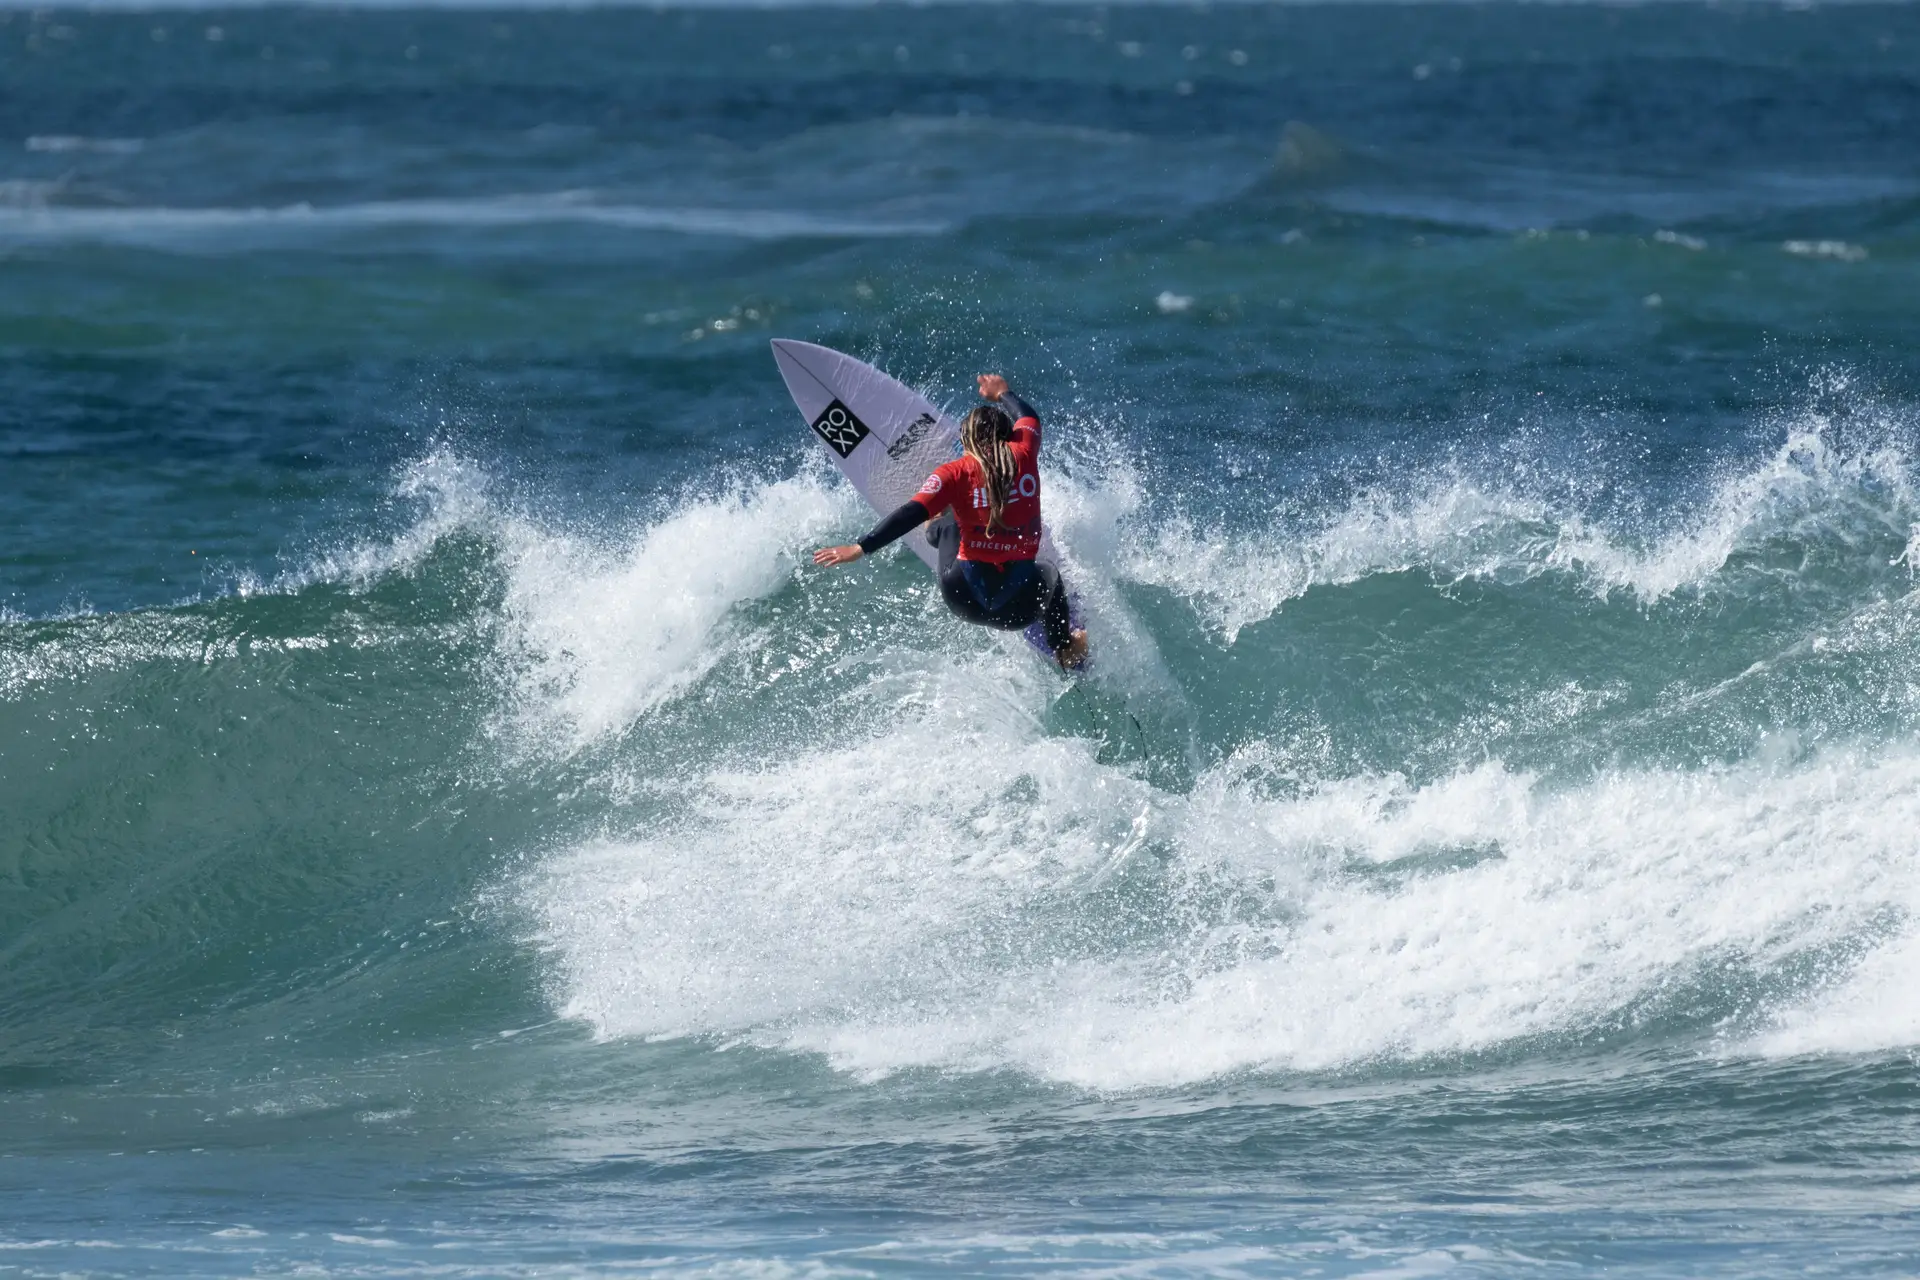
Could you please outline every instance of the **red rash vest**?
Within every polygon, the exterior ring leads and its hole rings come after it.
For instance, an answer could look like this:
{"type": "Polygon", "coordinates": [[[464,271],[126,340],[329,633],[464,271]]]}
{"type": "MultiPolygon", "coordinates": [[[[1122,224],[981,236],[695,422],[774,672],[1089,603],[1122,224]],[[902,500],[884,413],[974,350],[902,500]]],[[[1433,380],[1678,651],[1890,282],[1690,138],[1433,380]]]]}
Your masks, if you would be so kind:
{"type": "Polygon", "coordinates": [[[989,532],[991,506],[981,466],[966,455],[938,467],[912,499],[927,510],[929,520],[952,508],[961,533],[957,559],[998,565],[1036,558],[1042,531],[1038,459],[1041,436],[1038,417],[1029,415],[1017,420],[1009,447],[1017,468],[1002,511],[1000,527],[989,532]]]}

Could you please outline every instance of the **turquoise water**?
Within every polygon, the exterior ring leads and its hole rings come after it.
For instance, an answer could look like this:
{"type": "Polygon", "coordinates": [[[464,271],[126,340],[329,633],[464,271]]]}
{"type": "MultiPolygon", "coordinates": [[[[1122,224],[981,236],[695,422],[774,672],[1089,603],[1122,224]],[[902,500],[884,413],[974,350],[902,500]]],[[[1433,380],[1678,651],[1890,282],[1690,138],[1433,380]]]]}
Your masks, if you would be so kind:
{"type": "Polygon", "coordinates": [[[1920,1250],[1920,594],[1920,9],[1466,6],[0,11],[0,1275],[741,1274],[1902,1275],[1920,1250]],[[1048,514],[1091,615],[1098,673],[1067,684],[1017,641],[954,624],[906,554],[818,573],[806,553],[869,522],[813,448],[767,352],[775,335],[851,350],[952,404],[996,368],[1048,415],[1048,514]]]}

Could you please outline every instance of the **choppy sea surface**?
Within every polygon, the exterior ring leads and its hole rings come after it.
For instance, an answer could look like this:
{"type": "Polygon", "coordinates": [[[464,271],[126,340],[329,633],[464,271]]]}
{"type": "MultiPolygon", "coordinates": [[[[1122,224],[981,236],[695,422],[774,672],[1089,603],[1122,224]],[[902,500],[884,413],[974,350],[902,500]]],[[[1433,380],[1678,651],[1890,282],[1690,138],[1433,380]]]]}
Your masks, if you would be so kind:
{"type": "Polygon", "coordinates": [[[1536,5],[904,8],[0,11],[0,1275],[1030,1275],[1911,1275],[1920,1236],[1920,8],[1536,5]],[[773,335],[845,348],[959,406],[978,371],[1002,370],[1049,418],[1045,499],[1099,650],[1096,674],[1070,684],[1011,638],[956,624],[902,551],[827,574],[806,553],[870,521],[806,434],[767,352],[773,335]]]}

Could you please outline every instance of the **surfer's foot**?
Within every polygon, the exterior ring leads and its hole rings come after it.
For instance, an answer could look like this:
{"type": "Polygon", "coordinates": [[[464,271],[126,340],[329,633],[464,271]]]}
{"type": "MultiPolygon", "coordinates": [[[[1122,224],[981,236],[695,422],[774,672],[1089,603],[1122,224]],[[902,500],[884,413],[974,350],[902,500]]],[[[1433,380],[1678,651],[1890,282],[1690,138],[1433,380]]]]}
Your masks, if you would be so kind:
{"type": "Polygon", "coordinates": [[[1078,670],[1083,667],[1089,653],[1089,645],[1086,630],[1072,631],[1069,643],[1056,650],[1054,655],[1061,668],[1068,671],[1078,670]]]}

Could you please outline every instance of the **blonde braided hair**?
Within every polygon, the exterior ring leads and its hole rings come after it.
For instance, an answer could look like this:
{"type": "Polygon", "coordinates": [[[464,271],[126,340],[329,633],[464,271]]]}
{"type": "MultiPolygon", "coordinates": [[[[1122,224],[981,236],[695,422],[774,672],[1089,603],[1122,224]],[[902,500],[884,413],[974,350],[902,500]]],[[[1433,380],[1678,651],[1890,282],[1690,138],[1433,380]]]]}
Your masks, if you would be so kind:
{"type": "Polygon", "coordinates": [[[1017,466],[1009,446],[1013,433],[1013,424],[1004,411],[995,405],[978,405],[968,413],[961,425],[961,441],[964,454],[974,459],[984,474],[990,507],[989,531],[1001,531],[1003,509],[1017,477],[1017,466]]]}

